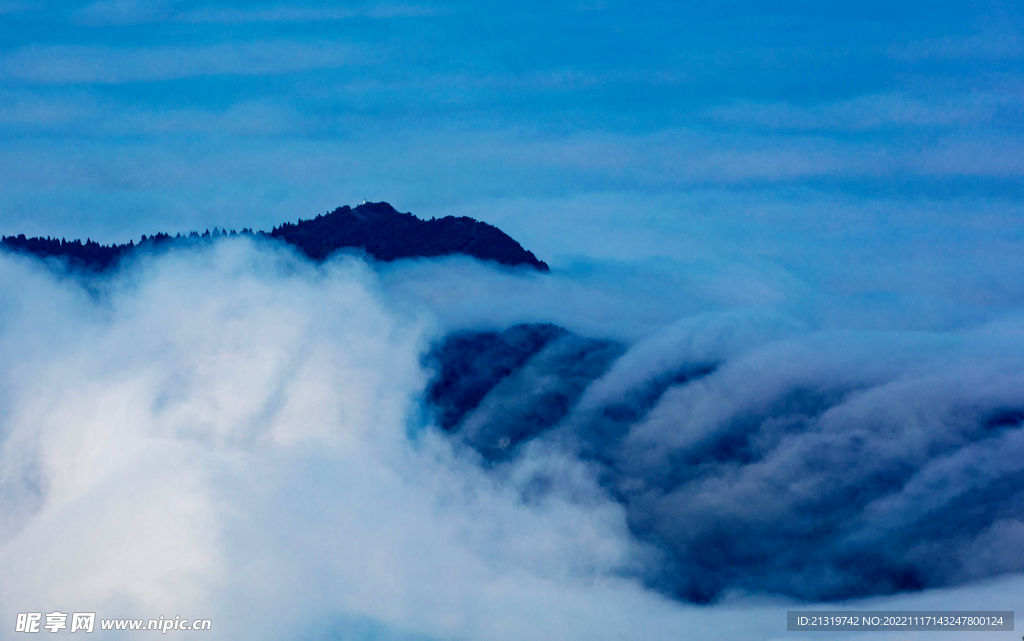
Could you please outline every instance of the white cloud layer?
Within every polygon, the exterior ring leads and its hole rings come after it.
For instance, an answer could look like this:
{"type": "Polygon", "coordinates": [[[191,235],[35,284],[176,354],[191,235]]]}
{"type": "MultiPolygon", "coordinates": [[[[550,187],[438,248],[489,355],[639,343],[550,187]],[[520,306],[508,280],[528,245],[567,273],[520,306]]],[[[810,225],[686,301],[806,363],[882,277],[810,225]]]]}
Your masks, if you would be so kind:
{"type": "MultiPolygon", "coordinates": [[[[97,611],[100,617],[199,617],[213,619],[213,638],[674,639],[685,633],[707,638],[784,638],[786,600],[737,594],[716,607],[700,608],[678,604],[644,588],[639,581],[660,558],[629,535],[623,509],[600,489],[589,466],[556,449],[538,447],[505,474],[486,473],[476,458],[425,424],[419,401],[428,377],[419,361],[429,341],[458,324],[498,325],[522,319],[516,305],[492,306],[477,293],[487,289],[542,301],[573,324],[566,292],[576,291],[580,302],[589,285],[522,279],[468,263],[409,263],[378,273],[359,261],[343,258],[317,269],[286,252],[237,239],[142,261],[91,292],[27,259],[0,255],[0,341],[5,357],[0,370],[0,575],[17,578],[0,582],[0,621],[25,611],[97,611]],[[559,481],[541,500],[523,502],[524,485],[539,471],[559,481]],[[428,285],[439,269],[457,286],[441,301],[428,285]]],[[[692,317],[637,345],[581,406],[674,364],[672,358],[722,358],[749,352],[732,376],[766,357],[755,345],[807,331],[798,323],[757,312],[750,316],[692,317]]],[[[1019,608],[1022,579],[1010,577],[993,583],[845,604],[849,607],[1019,608]]],[[[577,305],[575,326],[612,332],[638,303],[638,298],[597,302],[605,314],[577,305]]],[[[863,376],[892,369],[893,363],[864,367],[861,355],[835,365],[811,364],[793,370],[863,376]]],[[[1003,344],[1020,326],[1011,319],[978,331],[1003,344]]],[[[895,500],[908,500],[947,464],[939,460],[895,500]]],[[[644,428],[650,437],[667,405],[644,428]]],[[[901,508],[878,504],[880,519],[901,508]]],[[[990,536],[1013,537],[1006,527],[990,536]]]]}
{"type": "Polygon", "coordinates": [[[665,638],[677,608],[615,574],[635,561],[620,509],[597,496],[584,505],[557,498],[539,507],[519,504],[514,491],[495,482],[416,422],[414,409],[426,375],[418,365],[429,325],[387,309],[369,269],[346,260],[319,271],[284,254],[257,250],[242,240],[209,251],[166,257],[116,281],[99,304],[76,287],[16,258],[2,257],[4,297],[11,302],[3,320],[5,410],[0,463],[3,502],[0,573],[21,579],[0,585],[1,618],[11,620],[15,612],[43,609],[97,610],[103,616],[185,616],[213,618],[218,638],[308,636],[363,620],[436,638],[537,638],[542,630],[566,627],[567,639],[598,631],[602,605],[625,599],[659,614],[665,638]],[[589,623],[563,622],[564,606],[589,623]]]}

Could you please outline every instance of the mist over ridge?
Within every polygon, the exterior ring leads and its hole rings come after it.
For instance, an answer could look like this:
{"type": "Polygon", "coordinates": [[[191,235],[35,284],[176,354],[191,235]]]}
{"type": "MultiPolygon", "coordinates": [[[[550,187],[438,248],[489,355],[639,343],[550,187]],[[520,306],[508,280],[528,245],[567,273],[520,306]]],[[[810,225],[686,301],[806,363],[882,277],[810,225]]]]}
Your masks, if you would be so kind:
{"type": "MultiPolygon", "coordinates": [[[[221,486],[219,466],[239,456],[269,470],[293,464],[331,467],[355,451],[403,478],[394,489],[441,529],[467,508],[434,481],[456,475],[465,492],[499,492],[498,504],[470,518],[487,536],[462,540],[459,554],[548,577],[553,570],[566,580],[623,581],[686,603],[714,603],[739,593],[829,602],[948,588],[1021,572],[1024,430],[1024,325],[1013,317],[960,332],[869,332],[814,326],[778,311],[750,309],[685,317],[637,340],[590,337],[550,324],[527,324],[515,297],[545,297],[552,312],[573,298],[547,290],[549,279],[592,299],[601,292],[565,273],[505,272],[461,256],[368,264],[348,254],[318,264],[257,236],[238,236],[144,256],[99,280],[99,299],[35,261],[4,255],[6,296],[21,303],[6,314],[2,331],[12,359],[5,368],[5,493],[11,498],[3,544],[8,565],[22,554],[51,511],[73,509],[103,477],[136,474],[129,450],[163,449],[161,438],[212,459],[210,469],[174,468],[167,473],[192,475],[201,505],[226,491],[244,502],[269,500],[279,491],[238,477],[221,486]],[[511,306],[477,329],[448,325],[442,309],[409,298],[406,286],[440,274],[506,288],[511,306]],[[563,509],[595,527],[592,543],[541,561],[513,542],[505,552],[493,548],[508,537],[555,537],[563,509]],[[521,510],[537,513],[536,532],[504,530],[521,510]],[[83,434],[102,435],[101,442],[131,444],[88,454],[83,434]],[[58,446],[68,436],[86,448],[78,452],[58,446]],[[428,487],[405,496],[412,478],[428,487]],[[25,281],[46,294],[25,297],[25,281]]],[[[152,581],[176,574],[209,587],[208,563],[233,563],[220,543],[192,541],[202,528],[160,543],[143,529],[133,530],[140,546],[198,544],[207,561],[153,572],[152,581]]],[[[328,483],[319,502],[390,500],[360,482],[348,500],[328,483]]],[[[242,552],[237,562],[277,563],[288,555],[273,546],[242,552]]],[[[451,290],[443,304],[456,309],[472,301],[473,291],[451,290]]],[[[295,524],[315,532],[327,522],[297,513],[295,524]]],[[[411,540],[394,539],[386,554],[407,554],[411,540]]],[[[370,619],[413,623],[369,608],[370,619]]],[[[356,570],[345,564],[337,569],[339,581],[356,570]]],[[[181,491],[183,478],[159,482],[181,491]]],[[[119,589],[140,585],[126,575],[119,589]]]]}

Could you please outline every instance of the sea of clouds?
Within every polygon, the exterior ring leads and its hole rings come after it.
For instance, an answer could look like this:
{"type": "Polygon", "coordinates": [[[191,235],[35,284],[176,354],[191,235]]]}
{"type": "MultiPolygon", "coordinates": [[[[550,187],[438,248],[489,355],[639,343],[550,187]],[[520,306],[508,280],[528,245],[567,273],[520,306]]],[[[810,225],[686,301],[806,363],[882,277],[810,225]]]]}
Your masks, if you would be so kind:
{"type": "Polygon", "coordinates": [[[0,1],[0,195],[4,232],[123,243],[142,234],[220,227],[261,229],[370,198],[422,216],[468,215],[498,226],[552,266],[551,274],[508,271],[461,258],[376,265],[347,255],[315,267],[282,248],[238,239],[139,259],[106,279],[79,279],[27,258],[0,253],[0,631],[20,612],[96,611],[100,618],[210,617],[209,639],[783,639],[787,608],[1024,609],[1024,391],[1023,22],[1018,3],[590,2],[241,3],[192,0],[0,1]],[[537,354],[447,432],[429,403],[437,347],[458,332],[502,332],[520,323],[553,323],[573,333],[537,354]],[[583,372],[566,355],[594,344],[608,345],[606,368],[583,372]],[[568,405],[536,414],[553,397],[568,405]],[[532,412],[543,429],[521,429],[532,412]]]}
{"type": "MultiPolygon", "coordinates": [[[[705,313],[688,310],[677,282],[627,295],[629,280],[509,271],[461,258],[376,265],[345,255],[317,267],[280,246],[236,238],[136,260],[108,279],[79,279],[25,257],[0,254],[0,396],[0,620],[13,624],[17,612],[95,611],[100,618],[209,617],[215,639],[462,639],[779,638],[785,636],[785,610],[836,598],[859,597],[826,607],[942,609],[1014,609],[1024,591],[1024,429],[1024,319],[1010,314],[963,331],[836,331],[768,305],[705,313]],[[556,321],[581,335],[621,343],[624,354],[584,391],[565,419],[497,464],[435,425],[424,395],[433,375],[424,355],[450,331],[489,330],[542,320],[556,321]],[[653,382],[697,366],[701,374],[638,396],[653,382]]],[[[694,285],[692,297],[713,296],[694,285]]]]}

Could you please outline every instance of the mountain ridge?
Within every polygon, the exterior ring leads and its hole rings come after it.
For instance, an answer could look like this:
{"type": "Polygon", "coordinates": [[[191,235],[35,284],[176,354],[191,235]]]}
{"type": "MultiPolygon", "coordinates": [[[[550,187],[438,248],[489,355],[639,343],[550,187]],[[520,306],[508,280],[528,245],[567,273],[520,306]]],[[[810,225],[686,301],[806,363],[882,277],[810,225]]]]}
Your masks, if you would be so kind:
{"type": "MultiPolygon", "coordinates": [[[[311,219],[283,223],[268,232],[243,229],[241,234],[276,239],[295,247],[310,260],[322,262],[339,250],[360,249],[377,260],[388,262],[404,258],[431,257],[461,254],[511,267],[526,265],[543,272],[549,271],[548,265],[495,226],[469,217],[453,217],[425,220],[408,213],[399,212],[386,202],[364,203],[354,208],[346,205],[311,219]]],[[[27,238],[24,234],[0,237],[0,247],[40,258],[58,258],[66,261],[69,267],[99,273],[115,267],[121,260],[140,248],[192,242],[200,239],[239,234],[214,228],[213,232],[170,235],[162,232],[151,236],[143,235],[138,243],[103,245],[89,239],[85,241],[37,237],[27,238]]]]}

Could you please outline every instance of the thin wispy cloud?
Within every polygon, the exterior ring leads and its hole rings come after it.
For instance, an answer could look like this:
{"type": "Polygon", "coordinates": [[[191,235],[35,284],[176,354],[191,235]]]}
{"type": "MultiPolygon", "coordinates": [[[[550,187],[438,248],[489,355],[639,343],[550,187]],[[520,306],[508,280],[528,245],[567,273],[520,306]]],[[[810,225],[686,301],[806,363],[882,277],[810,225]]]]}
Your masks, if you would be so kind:
{"type": "Polygon", "coordinates": [[[89,26],[122,26],[144,24],[161,21],[173,14],[174,10],[174,3],[170,1],[152,0],[98,0],[80,9],[74,13],[73,19],[76,23],[89,26]]]}
{"type": "Polygon", "coordinates": [[[780,102],[769,103],[747,102],[718,107],[707,112],[707,118],[719,123],[785,130],[866,131],[904,127],[982,127],[1000,119],[1004,113],[1024,111],[1024,100],[1019,93],[1008,87],[1003,91],[980,92],[942,97],[927,97],[895,93],[863,96],[853,100],[805,105],[780,102]]]}
{"type": "Polygon", "coordinates": [[[238,7],[211,5],[195,7],[179,2],[155,0],[100,0],[75,11],[72,18],[75,23],[90,26],[111,26],[142,25],[169,22],[173,23],[227,25],[259,23],[283,23],[328,22],[358,19],[379,19],[422,18],[443,15],[447,10],[439,6],[404,3],[375,3],[346,6],[315,5],[297,6],[288,4],[257,7],[238,7]]]}
{"type": "Polygon", "coordinates": [[[334,41],[311,42],[307,41],[271,40],[260,42],[181,46],[119,47],[84,45],[31,46],[19,49],[0,58],[0,75],[12,81],[46,84],[114,84],[161,81],[222,75],[268,75],[366,64],[374,58],[360,47],[334,41]]]}
{"type": "Polygon", "coordinates": [[[226,24],[308,22],[327,22],[362,18],[379,19],[436,17],[444,14],[445,10],[439,6],[393,3],[381,3],[343,7],[331,6],[323,7],[309,6],[305,7],[288,5],[263,8],[207,7],[189,10],[176,14],[172,20],[179,22],[201,24],[226,24]]]}
{"type": "Polygon", "coordinates": [[[39,9],[44,5],[34,2],[3,1],[5,2],[0,2],[0,15],[6,15],[19,13],[39,9]]]}
{"type": "Polygon", "coordinates": [[[951,62],[975,60],[1000,61],[1008,61],[1017,60],[1024,56],[1024,36],[1012,21],[1009,25],[989,27],[979,32],[966,35],[946,36],[894,45],[887,50],[891,56],[912,62],[931,61],[946,61],[951,62]]]}

